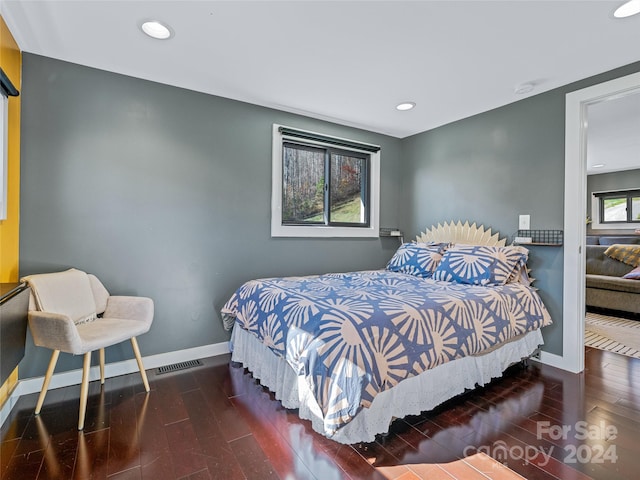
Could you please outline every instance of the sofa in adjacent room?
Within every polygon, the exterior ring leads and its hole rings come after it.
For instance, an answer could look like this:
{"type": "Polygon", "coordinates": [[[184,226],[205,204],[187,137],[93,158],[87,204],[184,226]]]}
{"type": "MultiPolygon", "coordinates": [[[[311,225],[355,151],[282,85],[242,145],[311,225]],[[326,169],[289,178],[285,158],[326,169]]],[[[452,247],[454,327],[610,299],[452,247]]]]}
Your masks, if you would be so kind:
{"type": "Polygon", "coordinates": [[[586,306],[603,308],[635,313],[640,313],[640,280],[621,278],[635,268],[633,266],[605,255],[608,245],[586,245],[586,306]]]}

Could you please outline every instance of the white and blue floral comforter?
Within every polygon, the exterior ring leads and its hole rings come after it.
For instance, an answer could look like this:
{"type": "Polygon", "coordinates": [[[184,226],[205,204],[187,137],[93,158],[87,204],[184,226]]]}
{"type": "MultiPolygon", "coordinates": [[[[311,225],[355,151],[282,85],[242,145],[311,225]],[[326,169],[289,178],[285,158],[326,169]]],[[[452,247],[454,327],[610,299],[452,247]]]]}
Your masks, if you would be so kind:
{"type": "Polygon", "coordinates": [[[368,407],[378,393],[390,388],[401,381],[456,358],[476,354],[513,337],[552,323],[548,313],[535,289],[519,283],[513,283],[502,286],[472,286],[415,277],[407,274],[381,270],[316,276],[261,279],[247,282],[238,289],[221,310],[223,315],[235,317],[237,326],[249,331],[277,355],[285,359],[299,376],[303,376],[322,410],[325,434],[330,437],[337,429],[346,424],[363,408],[368,407]]]}

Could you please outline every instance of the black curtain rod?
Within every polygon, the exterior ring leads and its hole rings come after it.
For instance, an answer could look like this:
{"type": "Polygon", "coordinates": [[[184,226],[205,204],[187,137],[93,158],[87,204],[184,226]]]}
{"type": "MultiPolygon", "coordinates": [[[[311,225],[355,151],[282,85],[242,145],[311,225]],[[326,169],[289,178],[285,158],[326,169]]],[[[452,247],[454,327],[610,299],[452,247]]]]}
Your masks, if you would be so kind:
{"type": "Polygon", "coordinates": [[[0,67],[0,89],[3,95],[7,97],[12,96],[19,96],[19,91],[15,87],[9,78],[0,67]]]}
{"type": "Polygon", "coordinates": [[[593,195],[598,198],[605,197],[627,196],[631,194],[631,195],[635,196],[640,195],[640,189],[630,189],[628,190],[623,190],[603,192],[594,192],[593,195]]]}
{"type": "Polygon", "coordinates": [[[351,148],[369,152],[377,152],[381,149],[379,146],[341,139],[314,133],[294,129],[285,127],[278,127],[283,136],[317,141],[338,146],[351,148]]]}

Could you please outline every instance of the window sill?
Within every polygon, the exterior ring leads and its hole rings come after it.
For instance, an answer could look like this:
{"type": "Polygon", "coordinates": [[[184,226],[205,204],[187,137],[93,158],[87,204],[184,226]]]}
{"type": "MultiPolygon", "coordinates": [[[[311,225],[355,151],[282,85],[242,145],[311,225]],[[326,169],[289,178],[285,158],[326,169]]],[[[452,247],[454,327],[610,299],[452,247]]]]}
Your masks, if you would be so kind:
{"type": "Polygon", "coordinates": [[[640,228],[640,224],[618,223],[611,223],[603,224],[594,222],[589,226],[593,230],[625,230],[634,231],[640,228]]]}
{"type": "Polygon", "coordinates": [[[272,223],[271,234],[272,237],[296,237],[300,238],[305,237],[328,238],[334,237],[339,238],[377,238],[379,235],[378,229],[373,227],[360,228],[356,227],[341,227],[319,226],[311,226],[273,225],[272,223]]]}

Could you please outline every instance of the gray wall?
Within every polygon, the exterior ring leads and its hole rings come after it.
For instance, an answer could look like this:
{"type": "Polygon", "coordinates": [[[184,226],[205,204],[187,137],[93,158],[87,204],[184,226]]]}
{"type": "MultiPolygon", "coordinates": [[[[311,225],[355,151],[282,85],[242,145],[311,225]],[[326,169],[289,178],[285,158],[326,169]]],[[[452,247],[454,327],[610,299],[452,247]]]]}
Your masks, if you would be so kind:
{"type": "MultiPolygon", "coordinates": [[[[242,281],[258,277],[382,268],[398,246],[397,239],[271,239],[270,234],[271,163],[272,123],[277,123],[382,145],[380,226],[398,226],[401,173],[400,140],[248,104],[106,72],[25,53],[23,75],[21,189],[20,275],[54,271],[73,266],[97,274],[112,294],[146,295],[155,300],[156,314],[151,331],[138,339],[143,356],[226,341],[228,337],[219,320],[219,309],[242,281]]],[[[20,366],[21,379],[44,374],[50,352],[34,346],[29,338],[26,355],[20,366]]],[[[107,349],[107,362],[133,357],[129,343],[107,349]]],[[[57,372],[81,367],[81,359],[63,354],[57,372]]]]}
{"type": "MultiPolygon", "coordinates": [[[[427,225],[454,219],[472,220],[511,236],[518,230],[518,214],[530,214],[532,229],[562,229],[564,214],[564,180],[565,94],[571,91],[639,71],[640,62],[519,101],[515,103],[425,132],[403,140],[402,158],[407,174],[403,185],[404,199],[403,225],[407,234],[414,235],[427,225]]],[[[546,352],[562,354],[563,247],[530,246],[530,264],[539,291],[555,322],[544,330],[546,352]]]]}
{"type": "MultiPolygon", "coordinates": [[[[20,273],[46,272],[73,266],[98,274],[112,293],[149,295],[157,302],[153,330],[139,339],[144,356],[227,340],[217,313],[224,302],[241,282],[254,277],[381,268],[398,246],[394,239],[270,239],[271,124],[279,123],[382,145],[381,226],[401,226],[409,239],[431,224],[452,219],[471,219],[508,235],[517,231],[518,213],[531,214],[532,228],[562,228],[564,184],[564,102],[566,93],[640,70],[640,62],[401,140],[212,96],[87,68],[25,53],[23,77],[20,273]]],[[[558,247],[531,247],[530,264],[541,294],[556,323],[545,330],[546,351],[561,354],[563,249],[558,247]]],[[[48,353],[29,344],[19,372],[22,378],[44,374],[48,353]]],[[[127,344],[108,349],[108,362],[132,357],[127,344]]],[[[80,361],[65,355],[58,370],[80,368],[80,361]]]]}
{"type": "MultiPolygon", "coordinates": [[[[640,188],[640,169],[614,172],[592,175],[587,175],[587,215],[593,218],[591,206],[592,197],[591,196],[593,192],[613,191],[619,190],[640,188]]],[[[593,230],[589,227],[586,234],[593,235],[616,234],[632,234],[633,230],[607,229],[601,229],[593,230]]]]}

